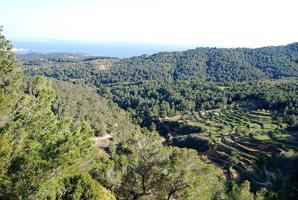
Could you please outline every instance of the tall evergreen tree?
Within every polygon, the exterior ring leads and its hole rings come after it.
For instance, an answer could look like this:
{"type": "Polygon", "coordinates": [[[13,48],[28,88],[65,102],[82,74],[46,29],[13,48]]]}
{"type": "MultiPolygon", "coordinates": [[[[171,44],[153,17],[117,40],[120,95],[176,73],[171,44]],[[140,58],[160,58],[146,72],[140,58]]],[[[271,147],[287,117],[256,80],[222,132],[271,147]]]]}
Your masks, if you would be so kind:
{"type": "Polygon", "coordinates": [[[43,78],[25,78],[22,73],[20,67],[11,50],[11,46],[4,36],[0,34],[0,105],[1,107],[0,118],[1,123],[0,130],[0,199],[80,199],[84,197],[88,199],[114,199],[114,196],[108,191],[86,174],[90,169],[91,163],[96,155],[94,145],[92,144],[91,137],[94,133],[90,126],[86,123],[79,124],[74,131],[70,128],[71,119],[62,119],[58,120],[51,109],[52,103],[55,97],[54,91],[51,87],[51,81],[43,78]],[[62,191],[67,190],[67,194],[62,191]]]}

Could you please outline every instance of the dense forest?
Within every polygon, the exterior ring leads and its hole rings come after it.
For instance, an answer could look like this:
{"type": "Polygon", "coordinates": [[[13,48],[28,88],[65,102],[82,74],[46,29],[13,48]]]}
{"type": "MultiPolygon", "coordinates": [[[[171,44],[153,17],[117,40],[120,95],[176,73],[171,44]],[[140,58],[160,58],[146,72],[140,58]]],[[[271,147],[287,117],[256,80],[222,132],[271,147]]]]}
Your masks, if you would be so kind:
{"type": "Polygon", "coordinates": [[[109,58],[104,57],[96,58],[80,58],[80,56],[65,57],[65,59],[53,59],[53,55],[51,54],[44,58],[40,59],[35,59],[35,54],[24,55],[19,58],[24,61],[24,65],[28,67],[28,73],[48,76],[60,79],[79,79],[90,80],[95,85],[100,87],[101,84],[123,82],[136,82],[148,80],[152,80],[157,81],[161,80],[165,81],[190,80],[216,81],[217,82],[238,81],[257,80],[269,78],[274,79],[289,77],[298,77],[298,67],[295,61],[298,55],[298,43],[294,43],[285,46],[269,47],[254,49],[244,49],[240,48],[234,49],[200,48],[179,52],[167,52],[155,54],[150,56],[146,55],[125,59],[109,58]],[[82,60],[79,63],[78,59],[82,60]]]}
{"type": "Polygon", "coordinates": [[[135,121],[143,127],[149,127],[153,118],[171,116],[181,112],[215,109],[232,104],[241,104],[253,101],[255,108],[260,108],[276,110],[278,115],[288,115],[282,119],[295,125],[297,116],[297,88],[298,66],[296,62],[298,55],[298,42],[284,46],[268,47],[253,49],[245,49],[241,48],[231,49],[201,48],[180,52],[167,52],[124,59],[101,57],[87,57],[83,58],[79,55],[72,55],[72,60],[69,60],[69,55],[65,55],[63,60],[61,56],[53,59],[54,54],[44,55],[42,59],[37,59],[35,54],[22,55],[20,58],[26,67],[26,73],[30,75],[40,75],[78,83],[84,83],[95,87],[99,94],[114,101],[122,108],[131,112],[135,121]]]}
{"type": "Polygon", "coordinates": [[[83,56],[79,54],[27,54],[19,56],[20,62],[11,50],[12,46],[1,33],[0,35],[0,199],[179,199],[215,199],[250,200],[273,199],[295,199],[298,193],[297,186],[297,164],[298,66],[295,62],[298,55],[298,44],[254,49],[230,49],[200,48],[183,52],[168,52],[125,59],[83,56]]]}

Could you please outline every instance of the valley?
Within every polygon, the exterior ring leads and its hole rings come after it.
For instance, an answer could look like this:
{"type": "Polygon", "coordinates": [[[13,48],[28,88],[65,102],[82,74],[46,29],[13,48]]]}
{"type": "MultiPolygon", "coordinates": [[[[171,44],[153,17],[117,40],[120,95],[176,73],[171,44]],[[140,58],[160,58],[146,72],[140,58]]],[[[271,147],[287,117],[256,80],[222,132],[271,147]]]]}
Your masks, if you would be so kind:
{"type": "Polygon", "coordinates": [[[107,58],[108,57],[67,60],[45,59],[36,63],[30,58],[30,53],[27,59],[23,59],[26,67],[26,72],[31,75],[40,75],[71,82],[75,84],[86,84],[94,88],[99,95],[113,102],[126,111],[131,115],[133,123],[147,130],[158,133],[162,138],[164,147],[174,147],[194,149],[203,161],[214,165],[221,171],[219,177],[228,183],[241,185],[246,181],[250,181],[250,189],[254,192],[260,191],[265,188],[273,192],[267,195],[275,195],[275,191],[281,198],[294,195],[287,192],[296,182],[290,177],[295,177],[298,146],[297,121],[298,110],[298,84],[297,79],[298,65],[293,63],[297,54],[297,43],[278,47],[268,47],[257,49],[207,49],[201,48],[180,52],[165,52],[147,56],[132,57],[127,59],[107,58]],[[283,72],[279,66],[286,67],[283,72]],[[279,57],[283,57],[278,61],[273,61],[279,57]]]}
{"type": "Polygon", "coordinates": [[[0,200],[298,200],[298,54],[297,1],[289,0],[280,1],[194,0],[111,0],[69,1],[53,0],[37,1],[2,0],[0,6],[0,200]]]}
{"type": "MultiPolygon", "coordinates": [[[[17,55],[21,64],[15,59],[13,51],[6,51],[2,58],[1,69],[9,68],[12,73],[2,74],[4,80],[16,80],[12,86],[3,84],[0,97],[7,101],[0,102],[2,122],[0,140],[3,145],[3,161],[0,183],[4,189],[0,196],[10,199],[16,199],[16,194],[23,198],[44,199],[72,199],[72,187],[82,196],[86,195],[92,199],[100,199],[101,194],[106,199],[187,199],[196,200],[217,199],[238,200],[238,196],[247,195],[244,200],[269,199],[294,199],[297,193],[298,155],[298,66],[295,61],[298,56],[297,43],[282,46],[248,49],[242,48],[232,49],[200,48],[178,52],[165,52],[128,58],[98,57],[83,54],[63,53],[53,53],[49,54],[33,53],[17,55]],[[33,190],[26,189],[28,183],[33,190]],[[70,190],[69,194],[60,192],[70,190]],[[1,178],[9,180],[5,183],[1,178]]],[[[3,43],[7,49],[11,48],[2,37],[3,43]]]]}

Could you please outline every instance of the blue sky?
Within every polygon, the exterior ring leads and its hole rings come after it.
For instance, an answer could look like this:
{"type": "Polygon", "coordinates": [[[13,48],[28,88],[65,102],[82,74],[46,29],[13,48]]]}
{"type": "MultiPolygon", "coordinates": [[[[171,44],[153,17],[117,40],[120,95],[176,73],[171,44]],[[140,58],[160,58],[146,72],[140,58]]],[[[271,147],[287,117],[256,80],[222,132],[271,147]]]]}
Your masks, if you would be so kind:
{"type": "Polygon", "coordinates": [[[298,41],[297,12],[298,4],[296,0],[174,0],[0,0],[0,24],[4,26],[4,33],[11,39],[27,38],[73,40],[79,41],[118,42],[150,43],[179,45],[233,47],[253,47],[284,44],[298,41]]]}

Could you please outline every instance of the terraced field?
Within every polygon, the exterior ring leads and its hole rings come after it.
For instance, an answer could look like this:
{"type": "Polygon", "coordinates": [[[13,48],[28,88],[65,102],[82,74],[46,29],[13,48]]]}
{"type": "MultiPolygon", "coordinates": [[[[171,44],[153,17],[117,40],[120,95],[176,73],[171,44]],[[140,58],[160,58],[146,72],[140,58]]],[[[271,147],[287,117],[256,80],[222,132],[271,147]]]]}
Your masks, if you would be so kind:
{"type": "Polygon", "coordinates": [[[279,120],[275,120],[272,113],[267,110],[246,110],[235,107],[223,110],[216,110],[196,112],[177,116],[160,119],[161,124],[166,125],[164,128],[164,135],[168,144],[183,147],[194,148],[205,158],[221,166],[225,173],[228,179],[233,179],[240,182],[243,179],[249,179],[257,186],[270,186],[278,177],[283,175],[273,165],[275,155],[293,150],[298,151],[298,142],[297,138],[290,134],[287,130],[287,125],[279,120]],[[179,129],[169,129],[171,123],[175,123],[179,129]],[[192,130],[199,130],[197,133],[192,130]],[[185,131],[181,134],[181,130],[185,131]]]}

